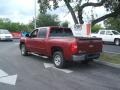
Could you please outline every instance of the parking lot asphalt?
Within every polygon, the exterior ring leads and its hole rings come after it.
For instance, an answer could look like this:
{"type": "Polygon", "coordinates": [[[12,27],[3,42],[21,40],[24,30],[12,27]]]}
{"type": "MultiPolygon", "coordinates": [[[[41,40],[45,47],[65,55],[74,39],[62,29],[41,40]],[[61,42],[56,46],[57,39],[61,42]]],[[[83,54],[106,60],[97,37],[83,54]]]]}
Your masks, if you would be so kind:
{"type": "Polygon", "coordinates": [[[65,71],[64,69],[62,70],[57,69],[54,67],[49,65],[52,65],[52,62],[48,59],[42,58],[38,56],[33,55],[27,56],[21,56],[18,44],[19,44],[18,41],[14,41],[12,42],[0,42],[0,71],[1,69],[4,73],[4,76],[5,74],[5,73],[9,74],[3,77],[1,75],[0,77],[0,90],[120,90],[120,69],[104,65],[94,62],[87,65],[79,63],[71,63],[66,69],[65,71]],[[11,79],[10,80],[10,76],[14,76],[17,75],[16,79],[15,77],[11,79]],[[48,67],[45,67],[45,63],[49,64],[48,65],[48,67]],[[67,71],[72,71],[68,73],[67,72],[67,71]],[[15,83],[10,83],[13,82],[15,83]],[[6,82],[5,80],[6,78],[6,82]]]}
{"type": "Polygon", "coordinates": [[[113,44],[104,44],[103,46],[103,50],[104,52],[113,53],[120,54],[120,46],[117,46],[113,44]]]}

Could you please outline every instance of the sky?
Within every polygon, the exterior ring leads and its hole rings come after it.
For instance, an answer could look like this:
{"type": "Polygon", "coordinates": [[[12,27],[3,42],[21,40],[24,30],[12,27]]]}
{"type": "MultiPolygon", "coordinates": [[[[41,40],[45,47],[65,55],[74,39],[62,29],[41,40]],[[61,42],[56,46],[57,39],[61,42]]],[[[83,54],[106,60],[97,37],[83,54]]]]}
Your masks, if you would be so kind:
{"type": "MultiPolygon", "coordinates": [[[[18,22],[27,24],[28,23],[33,20],[33,19],[35,15],[34,16],[35,5],[34,7],[35,3],[35,0],[0,0],[0,18],[8,18],[14,22],[18,22]]],[[[54,11],[47,11],[52,14],[56,14],[59,15],[59,19],[62,21],[66,21],[66,20],[70,22],[71,26],[72,25],[74,24],[71,16],[69,12],[68,14],[68,9],[64,7],[62,7],[54,11]]],[[[99,14],[98,15],[99,17],[105,14],[106,13],[103,7],[100,8],[96,9],[95,8],[95,12],[99,14]]],[[[85,9],[86,13],[90,14],[91,14],[90,11],[90,7],[89,7],[85,9]]],[[[85,14],[85,12],[83,15],[87,17],[84,17],[84,20],[88,20],[88,18],[85,14]]],[[[37,8],[37,12],[38,14],[39,7],[38,3],[36,7],[37,8]]],[[[64,3],[59,4],[62,6],[63,4],[64,3]]]]}
{"type": "Polygon", "coordinates": [[[34,5],[34,0],[0,0],[0,18],[8,18],[12,20],[14,22],[27,23],[31,21],[33,19],[34,15],[34,7],[35,3],[34,5]]]}

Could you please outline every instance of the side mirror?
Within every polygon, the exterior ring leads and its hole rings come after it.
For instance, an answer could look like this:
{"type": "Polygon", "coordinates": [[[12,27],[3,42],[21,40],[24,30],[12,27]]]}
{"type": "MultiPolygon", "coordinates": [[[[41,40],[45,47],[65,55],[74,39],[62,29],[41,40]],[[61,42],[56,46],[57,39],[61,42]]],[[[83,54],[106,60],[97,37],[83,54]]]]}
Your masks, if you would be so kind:
{"type": "Polygon", "coordinates": [[[27,37],[30,37],[30,35],[28,34],[24,35],[27,37]]]}

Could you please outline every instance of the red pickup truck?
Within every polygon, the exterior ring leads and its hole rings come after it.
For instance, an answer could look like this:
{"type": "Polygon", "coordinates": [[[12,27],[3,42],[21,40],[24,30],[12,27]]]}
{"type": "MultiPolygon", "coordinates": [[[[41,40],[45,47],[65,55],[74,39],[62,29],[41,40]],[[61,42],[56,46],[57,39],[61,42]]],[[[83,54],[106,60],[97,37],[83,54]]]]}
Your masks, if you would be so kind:
{"type": "Polygon", "coordinates": [[[81,61],[88,62],[94,59],[95,59],[99,58],[100,54],[102,51],[102,40],[101,38],[97,38],[79,37],[74,37],[71,29],[70,28],[66,28],[60,27],[50,26],[52,27],[41,27],[34,30],[31,34],[27,34],[26,37],[21,38],[20,41],[20,46],[21,54],[25,56],[32,52],[37,54],[46,56],[52,59],[54,63],[57,68],[63,68],[65,65],[67,61],[81,61]]]}

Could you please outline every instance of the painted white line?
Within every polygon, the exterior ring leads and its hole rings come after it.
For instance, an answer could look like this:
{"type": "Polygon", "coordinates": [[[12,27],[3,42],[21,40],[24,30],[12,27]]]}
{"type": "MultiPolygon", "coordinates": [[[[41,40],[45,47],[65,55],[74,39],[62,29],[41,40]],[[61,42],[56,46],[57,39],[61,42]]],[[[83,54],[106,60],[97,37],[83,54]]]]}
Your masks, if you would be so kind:
{"type": "Polygon", "coordinates": [[[44,67],[47,68],[52,68],[66,73],[72,73],[74,71],[67,69],[62,69],[56,68],[53,64],[49,63],[44,63],[44,67]]]}
{"type": "Polygon", "coordinates": [[[51,67],[53,68],[60,71],[67,73],[72,73],[73,71],[72,70],[64,69],[59,69],[55,67],[51,67]]]}
{"type": "Polygon", "coordinates": [[[54,67],[54,65],[49,63],[44,63],[44,67],[47,68],[54,67]]]}
{"type": "Polygon", "coordinates": [[[11,75],[13,76],[9,76],[0,78],[0,82],[3,83],[12,85],[16,85],[17,75],[11,75]]]}
{"type": "Polygon", "coordinates": [[[3,83],[7,84],[14,85],[16,84],[17,76],[18,75],[15,75],[9,76],[6,72],[1,69],[0,70],[0,82],[3,83]]]}
{"type": "Polygon", "coordinates": [[[112,52],[106,51],[102,51],[106,53],[116,54],[120,54],[120,53],[112,52]]]}
{"type": "Polygon", "coordinates": [[[8,76],[8,74],[2,70],[0,68],[0,77],[8,76]]]}

